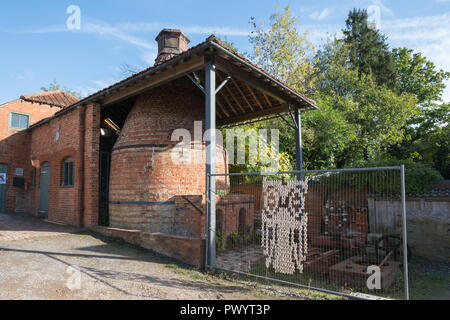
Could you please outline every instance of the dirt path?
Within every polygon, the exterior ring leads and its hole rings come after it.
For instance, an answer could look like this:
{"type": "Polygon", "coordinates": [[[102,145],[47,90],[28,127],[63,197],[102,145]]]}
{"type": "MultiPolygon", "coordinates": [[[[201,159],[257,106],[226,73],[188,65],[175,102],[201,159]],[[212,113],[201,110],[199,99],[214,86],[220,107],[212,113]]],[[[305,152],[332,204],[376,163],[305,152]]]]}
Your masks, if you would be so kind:
{"type": "Polygon", "coordinates": [[[111,242],[94,234],[76,234],[77,230],[50,224],[32,218],[3,216],[0,221],[0,299],[192,299],[196,300],[225,299],[303,298],[304,296],[294,293],[271,293],[242,283],[220,279],[212,276],[207,276],[189,268],[177,266],[173,260],[130,245],[111,242]]]}

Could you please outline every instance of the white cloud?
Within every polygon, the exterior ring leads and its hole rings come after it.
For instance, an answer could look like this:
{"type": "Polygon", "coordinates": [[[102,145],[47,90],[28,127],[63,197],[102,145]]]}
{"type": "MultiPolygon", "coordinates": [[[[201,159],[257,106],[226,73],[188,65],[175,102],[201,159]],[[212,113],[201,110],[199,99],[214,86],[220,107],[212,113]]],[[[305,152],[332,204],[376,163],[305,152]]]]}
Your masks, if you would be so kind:
{"type": "MultiPolygon", "coordinates": [[[[405,46],[415,50],[417,52],[422,52],[425,57],[434,62],[438,69],[443,69],[450,72],[450,30],[448,26],[450,23],[450,13],[446,13],[441,15],[428,16],[403,19],[384,20],[382,24],[382,32],[387,35],[392,46],[405,46]]],[[[446,81],[447,87],[443,95],[444,101],[450,101],[450,82],[446,81]]]]}
{"type": "MultiPolygon", "coordinates": [[[[383,19],[381,25],[381,33],[388,35],[388,41],[391,47],[407,47],[412,49],[416,52],[420,52],[428,59],[435,63],[437,69],[442,69],[446,71],[450,71],[450,28],[447,27],[450,25],[450,12],[439,15],[426,16],[403,19],[383,19]]],[[[335,34],[341,35],[342,24],[330,24],[316,23],[318,24],[300,25],[301,30],[309,30],[310,38],[315,45],[319,45],[323,43],[325,39],[335,34]]],[[[443,95],[444,101],[450,101],[450,81],[446,81],[447,87],[443,95]]]]}
{"type": "Polygon", "coordinates": [[[143,33],[158,32],[164,28],[169,28],[180,29],[187,34],[206,35],[212,34],[234,36],[246,36],[250,35],[250,31],[231,27],[210,26],[192,25],[178,25],[171,23],[167,23],[155,22],[151,23],[145,22],[135,22],[122,23],[114,25],[110,25],[102,21],[94,20],[85,18],[82,22],[80,30],[69,30],[66,26],[58,25],[29,29],[18,31],[18,33],[36,34],[45,33],[76,32],[90,34],[117,39],[136,46],[146,49],[154,49],[157,47],[151,42],[135,35],[143,33]]]}
{"type": "Polygon", "coordinates": [[[325,19],[331,15],[333,11],[331,8],[325,8],[324,10],[320,11],[316,11],[312,12],[309,16],[310,19],[318,21],[321,21],[325,19]]]}
{"type": "Polygon", "coordinates": [[[230,27],[193,25],[181,25],[170,23],[152,22],[154,23],[142,22],[136,23],[123,23],[116,25],[117,29],[126,32],[142,33],[143,32],[159,32],[164,28],[181,29],[184,33],[188,34],[203,35],[208,35],[212,34],[232,36],[247,36],[251,33],[249,30],[230,27]]]}
{"type": "Polygon", "coordinates": [[[114,26],[111,26],[103,22],[96,22],[88,20],[83,22],[80,30],[70,30],[63,26],[51,26],[40,28],[23,30],[18,32],[21,33],[37,34],[46,33],[53,33],[68,32],[81,33],[92,34],[105,37],[114,38],[139,47],[146,49],[155,49],[155,45],[145,40],[127,33],[118,28],[114,26]]]}
{"type": "Polygon", "coordinates": [[[106,79],[104,80],[91,80],[91,82],[95,84],[99,89],[102,89],[108,87],[116,82],[114,79],[106,79]]]}

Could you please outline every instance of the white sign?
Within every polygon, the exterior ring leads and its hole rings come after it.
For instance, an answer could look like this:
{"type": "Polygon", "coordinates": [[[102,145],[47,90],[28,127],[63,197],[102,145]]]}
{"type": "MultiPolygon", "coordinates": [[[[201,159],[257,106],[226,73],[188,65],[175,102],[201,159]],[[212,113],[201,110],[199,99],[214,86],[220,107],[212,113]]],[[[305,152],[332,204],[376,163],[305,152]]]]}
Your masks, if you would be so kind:
{"type": "Polygon", "coordinates": [[[0,185],[5,185],[7,180],[6,179],[6,173],[0,173],[0,185]]]}
{"type": "Polygon", "coordinates": [[[21,177],[23,176],[24,172],[23,168],[16,168],[15,172],[16,174],[14,175],[21,177]]]}

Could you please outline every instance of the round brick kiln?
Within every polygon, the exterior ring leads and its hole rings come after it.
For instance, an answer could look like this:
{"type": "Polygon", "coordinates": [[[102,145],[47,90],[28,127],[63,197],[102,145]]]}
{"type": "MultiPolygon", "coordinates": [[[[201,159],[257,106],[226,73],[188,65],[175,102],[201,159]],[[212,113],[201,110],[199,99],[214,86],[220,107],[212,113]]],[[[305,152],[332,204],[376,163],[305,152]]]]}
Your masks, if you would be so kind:
{"type": "MultiPolygon", "coordinates": [[[[172,162],[172,152],[177,143],[170,140],[174,130],[182,128],[189,131],[194,140],[194,121],[204,121],[205,116],[204,97],[200,91],[187,79],[180,79],[169,84],[159,87],[139,96],[129,114],[112,152],[111,159],[109,198],[110,225],[114,227],[138,229],[153,232],[171,233],[173,226],[173,218],[175,214],[174,197],[188,195],[203,195],[205,191],[205,145],[201,143],[195,144],[191,150],[194,157],[198,161],[184,162],[172,162]]],[[[216,173],[224,173],[227,167],[226,151],[218,146],[216,156],[216,173]]],[[[227,181],[218,179],[217,184],[219,190],[227,188],[227,181]]]]}

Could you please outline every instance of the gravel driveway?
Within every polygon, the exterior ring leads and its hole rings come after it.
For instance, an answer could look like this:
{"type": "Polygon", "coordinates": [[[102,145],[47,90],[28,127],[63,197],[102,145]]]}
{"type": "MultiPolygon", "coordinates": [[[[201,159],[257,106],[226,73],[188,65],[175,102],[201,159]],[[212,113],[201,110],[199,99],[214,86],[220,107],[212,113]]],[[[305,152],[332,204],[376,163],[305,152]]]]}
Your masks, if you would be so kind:
{"type": "Polygon", "coordinates": [[[0,299],[198,299],[202,300],[213,299],[255,299],[274,298],[244,284],[204,275],[189,268],[177,267],[175,261],[140,248],[121,243],[113,242],[94,234],[67,227],[51,224],[28,216],[0,215],[0,299]]]}

